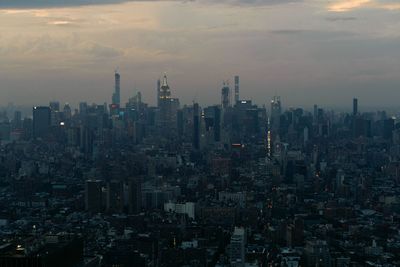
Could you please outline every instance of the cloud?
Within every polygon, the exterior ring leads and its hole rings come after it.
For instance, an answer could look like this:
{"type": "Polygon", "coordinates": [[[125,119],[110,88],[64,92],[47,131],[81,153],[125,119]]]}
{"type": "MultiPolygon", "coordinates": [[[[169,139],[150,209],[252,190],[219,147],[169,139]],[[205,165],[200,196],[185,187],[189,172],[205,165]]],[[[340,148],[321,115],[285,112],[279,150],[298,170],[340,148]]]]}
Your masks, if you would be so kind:
{"type": "Polygon", "coordinates": [[[294,35],[301,34],[306,32],[306,30],[296,29],[284,29],[280,30],[272,30],[271,32],[272,34],[283,35],[294,35]]]}
{"type": "Polygon", "coordinates": [[[365,6],[371,3],[373,1],[369,0],[340,0],[342,1],[337,1],[329,5],[328,8],[329,11],[338,12],[344,12],[351,11],[351,10],[365,6]]]}
{"type": "Polygon", "coordinates": [[[114,4],[118,3],[127,2],[127,0],[66,0],[43,0],[39,1],[27,0],[0,0],[0,8],[36,8],[59,7],[67,7],[84,5],[103,4],[114,4]]]}
{"type": "Polygon", "coordinates": [[[221,0],[217,1],[213,0],[43,0],[39,1],[31,0],[0,0],[0,9],[7,9],[5,8],[13,9],[36,8],[47,8],[64,7],[68,7],[90,5],[117,4],[128,2],[157,2],[168,1],[193,2],[203,2],[211,4],[220,4],[218,3],[237,5],[278,5],[283,4],[303,2],[305,0],[221,0]]]}
{"type": "Polygon", "coordinates": [[[368,7],[369,8],[379,9],[392,10],[400,10],[400,3],[396,0],[342,0],[338,0],[328,5],[328,10],[334,12],[348,12],[356,9],[368,7]]]}
{"type": "Polygon", "coordinates": [[[202,2],[206,1],[210,3],[216,3],[216,2],[220,3],[224,3],[238,5],[278,5],[294,3],[300,3],[306,1],[304,0],[222,0],[218,1],[212,0],[198,0],[196,1],[202,2]]]}
{"type": "Polygon", "coordinates": [[[333,22],[340,21],[353,21],[358,19],[355,17],[327,17],[326,20],[329,21],[333,22]]]}

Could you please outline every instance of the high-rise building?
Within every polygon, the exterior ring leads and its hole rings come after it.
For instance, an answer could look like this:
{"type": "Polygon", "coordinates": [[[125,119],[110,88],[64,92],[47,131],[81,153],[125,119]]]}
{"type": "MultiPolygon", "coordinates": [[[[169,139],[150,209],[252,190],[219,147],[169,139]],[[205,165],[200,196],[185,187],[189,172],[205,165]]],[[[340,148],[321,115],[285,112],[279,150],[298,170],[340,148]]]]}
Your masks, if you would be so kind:
{"type": "Polygon", "coordinates": [[[15,111],[14,113],[14,117],[12,121],[12,128],[14,129],[18,129],[22,128],[22,116],[21,111],[15,111]]]}
{"type": "Polygon", "coordinates": [[[184,114],[182,109],[181,109],[177,111],[177,132],[179,137],[182,138],[184,133],[184,114]]]}
{"type": "Polygon", "coordinates": [[[230,266],[240,267],[245,266],[245,254],[246,236],[245,229],[243,228],[235,227],[234,232],[231,237],[230,244],[230,266]]]}
{"type": "Polygon", "coordinates": [[[112,104],[120,106],[120,75],[117,70],[115,73],[115,90],[112,97],[112,104]]]}
{"type": "Polygon", "coordinates": [[[60,111],[60,103],[57,101],[51,101],[49,104],[50,107],[52,111],[60,111]]]}
{"type": "Polygon", "coordinates": [[[193,148],[195,149],[199,149],[200,147],[200,120],[199,107],[198,103],[194,103],[193,109],[194,107],[193,118],[193,148]]]}
{"type": "Polygon", "coordinates": [[[44,138],[49,133],[51,120],[51,111],[49,107],[43,106],[38,106],[33,108],[33,137],[36,138],[44,138]]]}
{"type": "Polygon", "coordinates": [[[234,105],[235,104],[239,101],[239,76],[235,76],[234,78],[235,84],[235,101],[234,105]]]}
{"type": "Polygon", "coordinates": [[[357,98],[353,98],[353,116],[356,116],[358,113],[358,100],[357,98]]]}
{"type": "Polygon", "coordinates": [[[70,120],[72,116],[72,111],[70,106],[69,103],[67,103],[64,105],[63,112],[63,116],[65,120],[70,120]]]}
{"type": "Polygon", "coordinates": [[[211,106],[204,109],[204,113],[205,131],[211,133],[212,133],[212,137],[214,142],[217,142],[221,141],[221,108],[217,105],[213,106],[211,106]]]}
{"type": "Polygon", "coordinates": [[[318,121],[318,107],[315,103],[313,110],[313,119],[314,123],[317,123],[318,121]]]}
{"type": "Polygon", "coordinates": [[[279,132],[280,126],[281,107],[281,103],[280,98],[279,96],[274,96],[273,100],[271,102],[271,127],[272,131],[276,133],[279,132]]]}
{"type": "Polygon", "coordinates": [[[86,102],[80,102],[79,105],[79,112],[81,116],[83,116],[87,115],[88,106],[86,102]]]}
{"type": "Polygon", "coordinates": [[[128,203],[129,213],[134,214],[140,213],[141,209],[142,196],[141,193],[141,183],[140,179],[130,179],[128,183],[128,203]]]}
{"type": "Polygon", "coordinates": [[[52,101],[49,103],[51,114],[51,126],[55,126],[59,125],[62,119],[62,114],[60,111],[60,102],[56,101],[52,101]]]}
{"type": "Polygon", "coordinates": [[[161,85],[161,81],[159,78],[157,81],[157,107],[161,106],[160,105],[160,95],[161,85]]]}
{"type": "Polygon", "coordinates": [[[124,203],[123,193],[124,191],[122,182],[117,180],[113,180],[107,183],[107,212],[114,213],[121,213],[123,209],[124,203]]]}
{"type": "Polygon", "coordinates": [[[159,92],[159,104],[160,104],[159,108],[161,108],[161,105],[165,104],[171,97],[171,93],[166,74],[164,74],[163,81],[160,87],[159,92]]]}
{"type": "Polygon", "coordinates": [[[325,240],[309,240],[311,241],[307,241],[307,243],[305,247],[305,252],[304,252],[307,265],[308,266],[322,267],[322,266],[326,267],[330,267],[331,265],[331,257],[328,244],[325,240]]]}
{"type": "Polygon", "coordinates": [[[102,211],[102,182],[99,180],[87,180],[85,184],[85,209],[88,211],[98,213],[102,211]]]}
{"type": "Polygon", "coordinates": [[[390,118],[389,119],[385,119],[383,122],[382,137],[386,139],[392,139],[392,133],[395,127],[394,128],[395,123],[394,119],[390,118]]]}
{"type": "Polygon", "coordinates": [[[225,81],[223,83],[223,88],[221,90],[221,105],[223,109],[226,109],[231,106],[230,99],[230,93],[229,82],[225,81]]]}
{"type": "Polygon", "coordinates": [[[170,129],[176,127],[176,123],[177,112],[179,108],[179,99],[175,98],[171,98],[171,92],[168,83],[166,74],[164,74],[163,80],[159,92],[159,101],[158,105],[159,113],[159,126],[161,131],[166,134],[168,133],[170,129]]]}
{"type": "Polygon", "coordinates": [[[11,124],[9,122],[3,121],[5,122],[0,122],[0,141],[8,141],[10,140],[11,132],[11,124]]]}

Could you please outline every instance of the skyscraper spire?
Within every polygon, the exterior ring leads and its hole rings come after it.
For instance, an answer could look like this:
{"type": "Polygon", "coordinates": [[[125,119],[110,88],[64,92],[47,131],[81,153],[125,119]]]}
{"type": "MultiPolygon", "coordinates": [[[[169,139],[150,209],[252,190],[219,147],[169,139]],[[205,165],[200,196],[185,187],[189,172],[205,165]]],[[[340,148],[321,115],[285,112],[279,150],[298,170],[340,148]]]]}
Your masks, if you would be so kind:
{"type": "Polygon", "coordinates": [[[164,73],[163,81],[162,86],[168,86],[167,77],[166,73],[164,73]]]}

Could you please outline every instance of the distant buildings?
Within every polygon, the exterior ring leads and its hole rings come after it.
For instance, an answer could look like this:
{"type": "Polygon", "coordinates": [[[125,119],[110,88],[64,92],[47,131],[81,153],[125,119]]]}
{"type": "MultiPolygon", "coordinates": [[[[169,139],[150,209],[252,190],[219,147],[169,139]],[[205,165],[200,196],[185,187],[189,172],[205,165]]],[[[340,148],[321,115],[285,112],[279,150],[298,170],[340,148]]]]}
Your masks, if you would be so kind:
{"type": "Polygon", "coordinates": [[[120,76],[116,75],[113,101],[112,105],[81,102],[78,111],[68,104],[62,105],[57,101],[32,109],[33,119],[15,111],[11,120],[6,112],[0,112],[0,257],[0,266],[44,266],[117,266],[254,266],[317,267],[400,266],[400,236],[398,232],[400,219],[400,124],[397,113],[381,111],[375,112],[359,112],[357,101],[350,112],[339,112],[316,105],[309,110],[298,107],[283,109],[280,97],[275,96],[269,106],[255,104],[252,99],[239,99],[239,79],[235,77],[235,90],[230,92],[227,81],[221,93],[221,102],[206,107],[197,102],[181,106],[177,98],[173,98],[166,76],[157,83],[157,107],[146,104],[140,91],[134,92],[125,103],[116,101],[120,76]]]}

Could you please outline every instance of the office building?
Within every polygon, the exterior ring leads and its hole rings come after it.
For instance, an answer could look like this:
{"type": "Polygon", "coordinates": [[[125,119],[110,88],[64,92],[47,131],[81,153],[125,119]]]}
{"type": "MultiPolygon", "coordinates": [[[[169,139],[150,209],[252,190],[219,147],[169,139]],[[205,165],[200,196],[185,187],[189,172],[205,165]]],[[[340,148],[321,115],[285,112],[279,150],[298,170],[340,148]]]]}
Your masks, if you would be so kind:
{"type": "Polygon", "coordinates": [[[128,181],[128,205],[129,213],[134,214],[138,214],[141,210],[142,202],[141,181],[139,178],[133,178],[128,181]]]}
{"type": "Polygon", "coordinates": [[[114,91],[112,98],[112,104],[115,105],[120,106],[120,74],[116,71],[114,76],[115,80],[115,84],[114,91]]]}
{"type": "Polygon", "coordinates": [[[240,99],[239,96],[240,98],[239,93],[240,88],[239,81],[239,76],[235,76],[234,78],[235,84],[235,103],[233,104],[236,104],[239,100],[240,99]]]}
{"type": "Polygon", "coordinates": [[[356,116],[358,113],[358,100],[359,99],[355,98],[353,100],[353,116],[356,116]]]}
{"type": "Polygon", "coordinates": [[[49,107],[42,106],[38,106],[33,108],[33,137],[36,138],[42,138],[46,137],[49,133],[50,129],[51,117],[51,111],[49,107]]]}
{"type": "Polygon", "coordinates": [[[107,195],[106,208],[107,212],[112,213],[121,213],[123,209],[124,203],[124,196],[123,183],[120,181],[116,180],[112,180],[107,183],[107,195]]]}
{"type": "Polygon", "coordinates": [[[230,266],[238,267],[242,267],[245,266],[245,253],[246,237],[246,233],[244,228],[235,227],[234,231],[231,237],[230,244],[230,266]]]}
{"type": "Polygon", "coordinates": [[[193,117],[193,148],[197,150],[198,149],[200,148],[200,112],[198,103],[195,103],[193,107],[194,108],[193,117]]]}
{"type": "Polygon", "coordinates": [[[102,181],[98,180],[87,180],[85,184],[85,210],[96,213],[102,212],[102,181]]]}
{"type": "Polygon", "coordinates": [[[223,84],[223,88],[221,90],[221,105],[224,110],[231,106],[231,102],[230,97],[231,99],[230,93],[229,82],[227,81],[225,82],[224,80],[223,84]]]}
{"type": "Polygon", "coordinates": [[[271,102],[271,117],[270,115],[271,121],[271,128],[274,133],[279,133],[280,125],[280,118],[282,110],[281,105],[281,101],[279,96],[274,96],[274,97],[271,102]]]}

